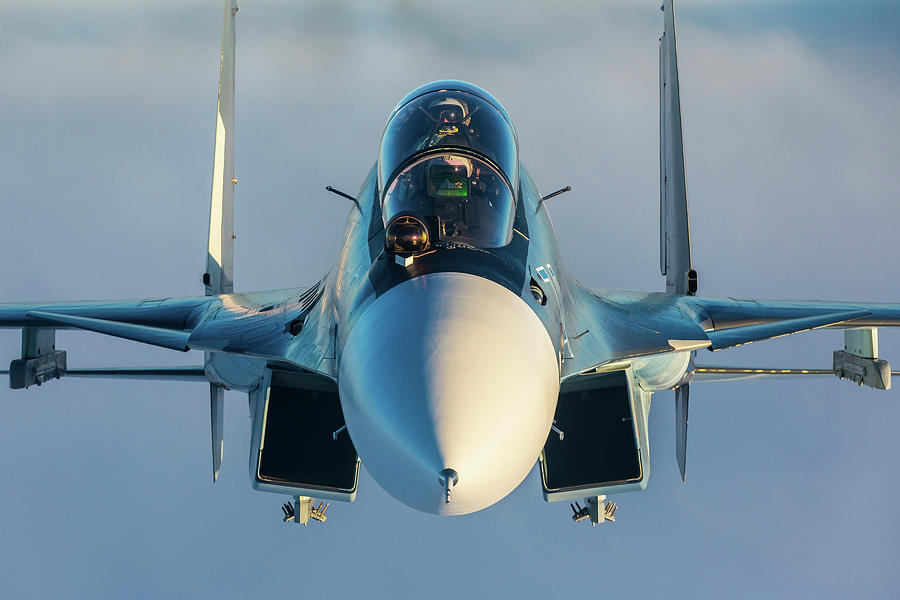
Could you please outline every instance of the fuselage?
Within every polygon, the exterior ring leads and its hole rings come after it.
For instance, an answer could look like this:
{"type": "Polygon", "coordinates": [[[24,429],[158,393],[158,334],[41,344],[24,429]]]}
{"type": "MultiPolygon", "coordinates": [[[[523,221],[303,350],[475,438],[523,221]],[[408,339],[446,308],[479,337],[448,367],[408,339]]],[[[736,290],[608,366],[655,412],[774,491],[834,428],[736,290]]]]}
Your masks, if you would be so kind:
{"type": "MultiPolygon", "coordinates": [[[[515,233],[507,255],[461,248],[439,249],[405,267],[386,251],[374,167],[358,192],[359,209],[352,210],[332,287],[337,324],[337,377],[348,430],[368,471],[387,492],[411,507],[438,514],[462,514],[485,508],[505,497],[523,480],[538,459],[552,424],[564,362],[569,352],[572,321],[577,321],[580,288],[563,267],[550,217],[527,170],[520,164],[515,233]],[[459,475],[450,502],[446,503],[439,472],[451,468],[459,475]]],[[[688,366],[689,353],[674,354],[635,360],[635,372],[647,390],[669,388],[682,378],[688,366]]]]}
{"type": "Polygon", "coordinates": [[[559,367],[563,341],[558,260],[549,225],[531,225],[539,197],[526,171],[521,171],[514,241],[498,251],[442,247],[404,267],[386,250],[373,170],[357,194],[361,209],[351,214],[335,280],[335,305],[337,312],[338,383],[348,430],[367,469],[385,489],[403,503],[428,512],[458,514],[482,509],[505,497],[527,475],[537,459],[552,423],[560,380],[559,367]],[[448,504],[439,481],[439,471],[451,468],[459,475],[448,504]],[[536,277],[545,296],[543,305],[530,290],[536,277]],[[532,264],[552,278],[550,282],[541,281],[532,264]]]}

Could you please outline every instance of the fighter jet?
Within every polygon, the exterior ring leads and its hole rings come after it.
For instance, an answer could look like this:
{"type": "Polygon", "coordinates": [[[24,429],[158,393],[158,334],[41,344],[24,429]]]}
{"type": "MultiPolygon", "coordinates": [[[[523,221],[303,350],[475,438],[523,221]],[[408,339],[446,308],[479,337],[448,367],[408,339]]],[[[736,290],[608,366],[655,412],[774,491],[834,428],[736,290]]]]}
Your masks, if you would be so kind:
{"type": "Polygon", "coordinates": [[[42,302],[0,305],[0,327],[22,330],[22,352],[5,373],[16,390],[65,376],[202,381],[209,385],[213,481],[217,478],[223,455],[224,390],[247,392],[251,419],[250,480],[254,489],[288,495],[282,518],[291,523],[325,522],[328,502],[355,500],[361,463],[386,492],[412,508],[444,516],[480,511],[507,496],[539,462],[545,501],[572,501],[573,521],[613,522],[617,508],[606,495],[645,488],[649,479],[648,418],[652,394],[674,390],[677,465],[684,479],[690,385],[695,382],[766,377],[836,376],[878,389],[890,389],[892,367],[878,356],[877,327],[900,326],[900,304],[743,300],[698,296],[699,278],[692,264],[672,0],[663,2],[664,27],[660,42],[660,270],[666,281],[659,291],[635,292],[586,288],[562,264],[547,202],[569,188],[542,195],[519,158],[517,131],[502,104],[483,88],[461,81],[436,81],[412,90],[389,112],[376,162],[355,195],[328,188],[349,200],[350,212],[338,263],[310,286],[263,292],[234,292],[234,78],[236,1],[225,1],[208,243],[201,296],[100,302],[42,302]],[[831,368],[811,370],[703,366],[702,354],[819,328],[844,329],[844,348],[835,350],[831,368]],[[56,347],[56,329],[87,330],[182,352],[203,351],[203,363],[194,367],[68,369],[66,351],[56,347]]]}

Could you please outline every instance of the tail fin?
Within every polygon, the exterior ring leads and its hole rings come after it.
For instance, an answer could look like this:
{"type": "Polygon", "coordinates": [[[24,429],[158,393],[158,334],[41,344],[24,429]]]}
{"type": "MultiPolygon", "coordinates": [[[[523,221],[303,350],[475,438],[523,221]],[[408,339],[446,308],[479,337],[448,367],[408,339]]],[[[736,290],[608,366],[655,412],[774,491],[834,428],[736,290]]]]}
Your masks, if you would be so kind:
{"type": "Polygon", "coordinates": [[[676,433],[676,459],[683,482],[685,482],[688,423],[689,401],[689,382],[675,389],[676,433]]]}
{"type": "MultiPolygon", "coordinates": [[[[233,255],[234,187],[237,182],[234,173],[234,120],[235,40],[234,18],[238,10],[236,0],[225,0],[214,153],[207,260],[203,279],[206,296],[233,293],[233,255]]],[[[210,421],[212,456],[213,482],[217,480],[223,457],[224,441],[223,436],[224,388],[210,382],[210,421]]],[[[210,368],[211,352],[205,352],[205,372],[210,368]]]]}
{"type": "Polygon", "coordinates": [[[690,232],[688,216],[681,114],[675,33],[673,0],[663,0],[664,31],[660,41],[660,264],[661,274],[666,276],[666,288],[669,293],[693,295],[697,292],[697,275],[691,264],[690,232]]]}
{"type": "Polygon", "coordinates": [[[210,382],[210,414],[212,457],[213,483],[217,481],[223,458],[224,444],[224,389],[210,382]]]}
{"type": "Polygon", "coordinates": [[[226,0],[225,4],[216,125],[207,262],[203,278],[206,296],[233,292],[233,244],[234,186],[236,182],[234,175],[234,92],[235,40],[234,17],[238,10],[235,0],[226,0]]]}

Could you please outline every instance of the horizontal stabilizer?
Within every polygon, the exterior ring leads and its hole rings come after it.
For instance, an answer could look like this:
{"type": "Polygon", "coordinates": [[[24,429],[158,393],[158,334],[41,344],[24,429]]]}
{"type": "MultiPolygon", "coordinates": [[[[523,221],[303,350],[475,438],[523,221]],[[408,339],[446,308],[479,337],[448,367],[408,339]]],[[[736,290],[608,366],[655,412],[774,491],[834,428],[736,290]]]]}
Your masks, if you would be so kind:
{"type": "Polygon", "coordinates": [[[186,366],[188,367],[150,367],[128,368],[95,368],[73,369],[67,370],[66,376],[71,377],[108,379],[127,379],[169,381],[189,381],[204,382],[208,381],[203,367],[186,366]]]}
{"type": "MultiPolygon", "coordinates": [[[[690,382],[724,382],[757,379],[770,379],[832,377],[836,375],[834,369],[761,368],[755,367],[715,366],[696,366],[690,382]]],[[[895,370],[890,372],[894,376],[900,376],[900,371],[895,370]]]]}
{"type": "Polygon", "coordinates": [[[40,311],[29,311],[26,316],[38,320],[95,332],[180,351],[187,351],[190,332],[121,322],[40,311]]]}
{"type": "MultiPolygon", "coordinates": [[[[126,379],[152,381],[185,381],[204,382],[208,381],[203,367],[168,367],[106,368],[88,368],[66,369],[65,377],[71,377],[95,379],[126,379]]],[[[9,375],[9,370],[0,370],[0,375],[9,375]]]]}
{"type": "Polygon", "coordinates": [[[871,312],[862,310],[832,313],[808,317],[775,321],[770,323],[742,326],[715,331],[705,332],[712,343],[709,350],[718,350],[819,328],[831,326],[861,318],[871,316],[871,312]]]}
{"type": "Polygon", "coordinates": [[[822,377],[834,377],[833,369],[796,369],[744,367],[728,366],[695,366],[691,382],[706,382],[713,381],[720,382],[764,378],[822,377]]]}

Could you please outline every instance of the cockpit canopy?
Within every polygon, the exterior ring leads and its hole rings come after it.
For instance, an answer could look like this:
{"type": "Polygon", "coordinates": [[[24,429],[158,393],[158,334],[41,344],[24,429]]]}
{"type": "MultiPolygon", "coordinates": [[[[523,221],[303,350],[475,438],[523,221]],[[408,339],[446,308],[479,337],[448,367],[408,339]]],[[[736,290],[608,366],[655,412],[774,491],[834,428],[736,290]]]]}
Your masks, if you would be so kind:
{"type": "Polygon", "coordinates": [[[432,241],[488,248],[504,247],[511,240],[518,178],[517,142],[515,132],[502,106],[487,93],[474,86],[461,82],[437,82],[414,91],[395,109],[385,129],[378,161],[378,175],[384,221],[386,229],[398,217],[414,217],[426,224],[432,241]]]}

